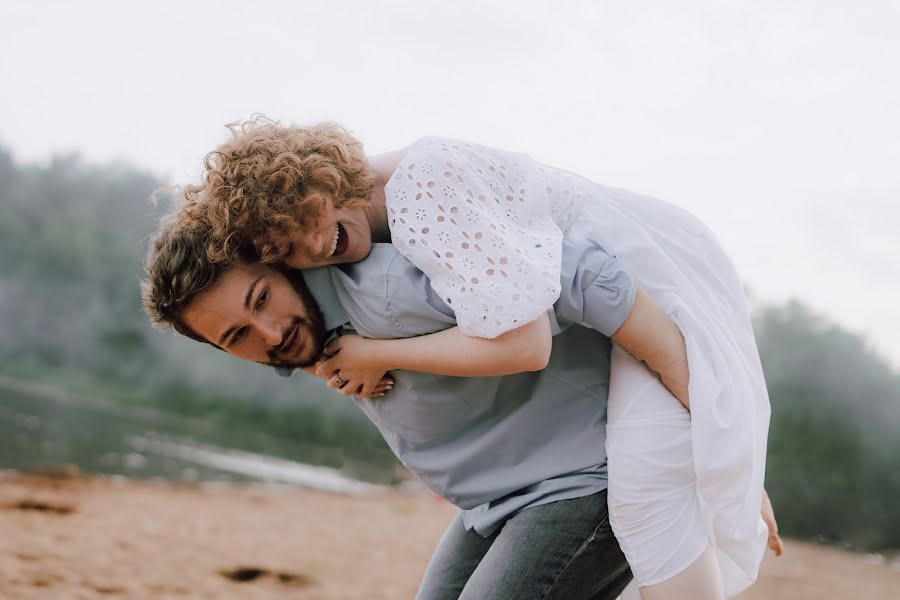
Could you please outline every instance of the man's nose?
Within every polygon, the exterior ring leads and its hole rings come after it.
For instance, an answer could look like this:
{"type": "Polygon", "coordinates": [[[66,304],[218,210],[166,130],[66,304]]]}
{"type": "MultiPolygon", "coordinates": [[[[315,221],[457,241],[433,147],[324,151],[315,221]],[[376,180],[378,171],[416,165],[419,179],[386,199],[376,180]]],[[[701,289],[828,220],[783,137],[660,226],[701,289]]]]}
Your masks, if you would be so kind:
{"type": "Polygon", "coordinates": [[[277,347],[283,340],[283,328],[273,319],[260,319],[257,323],[257,327],[261,337],[266,344],[271,347],[277,347]]]}

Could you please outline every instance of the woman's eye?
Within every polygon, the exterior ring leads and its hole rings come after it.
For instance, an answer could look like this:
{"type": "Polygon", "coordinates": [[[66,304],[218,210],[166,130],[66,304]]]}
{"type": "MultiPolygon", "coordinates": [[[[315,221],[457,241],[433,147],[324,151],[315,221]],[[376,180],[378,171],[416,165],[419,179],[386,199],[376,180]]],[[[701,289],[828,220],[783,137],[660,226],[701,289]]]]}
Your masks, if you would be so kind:
{"type": "Polygon", "coordinates": [[[259,296],[255,307],[257,311],[264,306],[267,301],[269,295],[269,291],[265,289],[259,296]]]}

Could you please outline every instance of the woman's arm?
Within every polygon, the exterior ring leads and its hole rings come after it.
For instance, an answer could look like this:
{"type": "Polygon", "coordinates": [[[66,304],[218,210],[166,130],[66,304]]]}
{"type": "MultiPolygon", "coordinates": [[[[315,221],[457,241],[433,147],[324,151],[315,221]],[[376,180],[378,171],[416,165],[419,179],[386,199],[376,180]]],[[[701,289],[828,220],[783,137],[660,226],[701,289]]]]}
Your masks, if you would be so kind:
{"type": "Polygon", "coordinates": [[[378,350],[383,356],[384,364],[389,365],[388,370],[399,369],[462,377],[497,376],[544,369],[549,361],[552,339],[548,315],[544,313],[534,321],[492,339],[466,336],[456,327],[428,335],[408,339],[378,340],[378,350]]]}
{"type": "Polygon", "coordinates": [[[331,379],[335,374],[348,385],[331,385],[347,394],[369,395],[386,371],[398,369],[461,377],[496,376],[543,369],[549,361],[552,339],[548,314],[545,313],[536,320],[492,339],[465,336],[457,327],[418,337],[402,339],[376,340],[353,336],[343,336],[332,342],[326,349],[326,354],[333,355],[318,366],[317,374],[331,379]]]}
{"type": "Polygon", "coordinates": [[[690,408],[688,393],[689,373],[686,347],[683,336],[675,324],[642,288],[638,288],[631,311],[621,327],[612,335],[611,340],[647,366],[652,371],[657,374],[662,382],[686,408],[690,408]]]}

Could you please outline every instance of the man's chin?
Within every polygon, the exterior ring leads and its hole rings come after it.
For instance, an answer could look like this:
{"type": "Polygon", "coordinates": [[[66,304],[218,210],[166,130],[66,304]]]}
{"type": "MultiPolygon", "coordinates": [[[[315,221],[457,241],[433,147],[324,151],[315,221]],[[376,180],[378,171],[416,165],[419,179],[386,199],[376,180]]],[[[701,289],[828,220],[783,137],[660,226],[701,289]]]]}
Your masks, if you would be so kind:
{"type": "Polygon", "coordinates": [[[323,356],[323,348],[315,349],[311,352],[300,357],[293,357],[289,359],[271,358],[267,365],[276,368],[297,369],[301,369],[315,365],[323,356]]]}
{"type": "Polygon", "coordinates": [[[312,366],[318,361],[318,354],[316,357],[307,359],[281,360],[274,360],[267,362],[268,366],[276,368],[297,369],[301,369],[312,366]]]}

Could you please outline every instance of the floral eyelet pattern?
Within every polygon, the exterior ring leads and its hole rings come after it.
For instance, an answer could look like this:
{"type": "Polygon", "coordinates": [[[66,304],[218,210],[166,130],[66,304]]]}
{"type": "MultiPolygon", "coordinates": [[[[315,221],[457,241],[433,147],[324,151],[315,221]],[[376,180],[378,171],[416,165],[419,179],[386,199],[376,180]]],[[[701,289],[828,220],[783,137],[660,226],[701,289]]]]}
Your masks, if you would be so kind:
{"type": "Polygon", "coordinates": [[[465,334],[492,338],[527,323],[552,307],[559,295],[562,232],[553,216],[570,212],[552,205],[544,170],[527,156],[443,138],[423,138],[411,146],[386,186],[388,217],[394,246],[430,278],[432,286],[456,312],[457,322],[465,334]]]}

